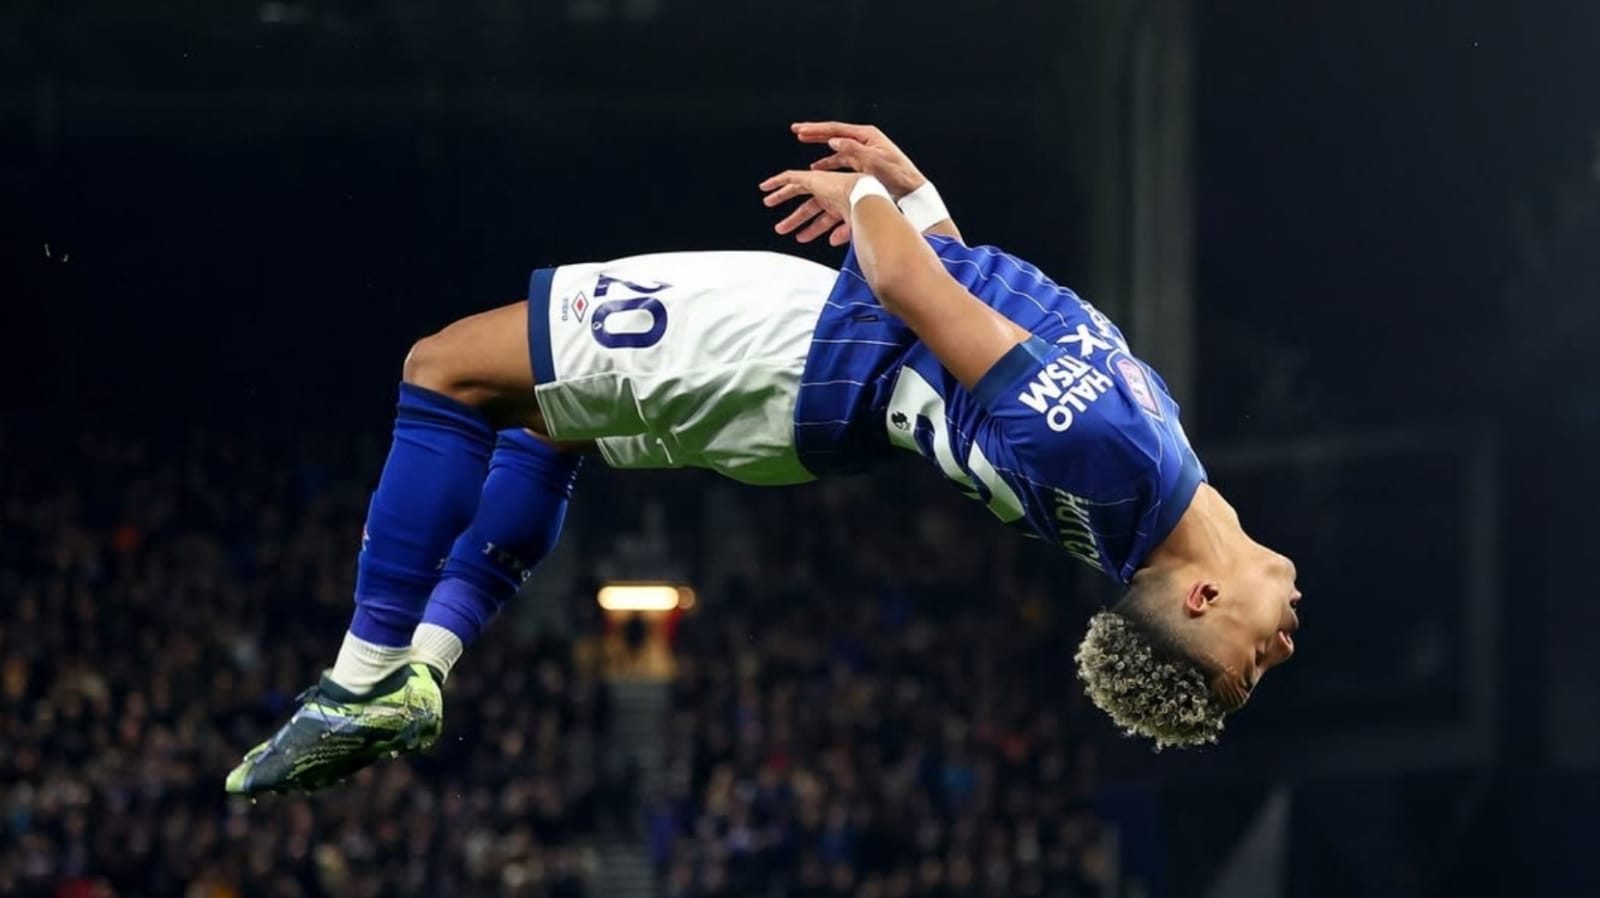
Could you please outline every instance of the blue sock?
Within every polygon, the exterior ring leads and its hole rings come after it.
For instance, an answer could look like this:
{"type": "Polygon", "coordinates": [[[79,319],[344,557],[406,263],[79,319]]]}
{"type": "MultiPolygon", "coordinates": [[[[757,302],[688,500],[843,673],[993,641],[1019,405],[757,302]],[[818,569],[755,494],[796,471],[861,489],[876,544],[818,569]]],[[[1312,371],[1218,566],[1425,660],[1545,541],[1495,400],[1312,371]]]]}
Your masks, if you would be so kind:
{"type": "Polygon", "coordinates": [[[381,647],[408,647],[451,545],[475,514],[495,433],[487,418],[476,410],[444,395],[402,382],[391,450],[370,504],[358,566],[355,594],[356,607],[349,634],[381,647]]]}
{"type": "Polygon", "coordinates": [[[495,447],[475,518],[455,544],[423,615],[412,658],[429,662],[447,672],[462,646],[471,644],[537,565],[553,549],[559,536],[581,458],[552,448],[522,430],[502,432],[495,447]],[[430,624],[448,631],[460,643],[436,658],[433,649],[424,650],[425,630],[430,624]]]}

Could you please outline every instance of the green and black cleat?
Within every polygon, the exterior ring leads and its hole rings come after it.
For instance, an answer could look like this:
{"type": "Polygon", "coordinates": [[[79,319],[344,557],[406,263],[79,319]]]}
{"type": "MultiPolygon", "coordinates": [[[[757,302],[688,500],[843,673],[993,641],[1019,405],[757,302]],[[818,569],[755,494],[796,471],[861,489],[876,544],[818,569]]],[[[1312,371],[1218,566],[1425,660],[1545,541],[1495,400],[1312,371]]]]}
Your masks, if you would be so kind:
{"type": "Polygon", "coordinates": [[[442,731],[442,698],[439,679],[428,666],[416,662],[400,668],[364,694],[354,694],[332,682],[326,675],[297,699],[302,704],[287,723],[265,742],[250,750],[226,779],[225,788],[229,793],[310,792],[339,783],[379,759],[420,751],[432,745],[442,731]]]}

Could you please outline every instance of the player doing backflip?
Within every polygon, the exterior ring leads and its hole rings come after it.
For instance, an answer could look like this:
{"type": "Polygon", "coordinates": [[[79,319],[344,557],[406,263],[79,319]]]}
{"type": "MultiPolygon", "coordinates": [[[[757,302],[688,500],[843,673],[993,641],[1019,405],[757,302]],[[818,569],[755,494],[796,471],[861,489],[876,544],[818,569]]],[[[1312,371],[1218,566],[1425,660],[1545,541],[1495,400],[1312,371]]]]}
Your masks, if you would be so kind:
{"type": "Polygon", "coordinates": [[[370,506],[358,562],[354,616],[335,662],[279,732],[250,751],[225,782],[232,792],[311,790],[337,782],[380,757],[422,749],[442,732],[441,685],[461,655],[557,540],[582,452],[595,451],[616,468],[702,467],[752,484],[791,484],[865,469],[897,455],[917,452],[1004,522],[1062,548],[1128,586],[1115,606],[1094,616],[1075,658],[1087,694],[1124,730],[1166,746],[1211,742],[1269,669],[1292,655],[1298,594],[1292,562],[1248,538],[1229,504],[1209,485],[1160,376],[1132,354],[1120,330],[1097,309],[1020,259],[990,247],[966,245],[931,184],[877,128],[837,123],[794,124],[797,139],[831,150],[809,170],[782,172],[761,184],[768,207],[799,199],[777,231],[851,247],[839,271],[798,258],[763,252],[670,253],[536,270],[525,301],[467,318],[415,344],[404,363],[392,448],[370,506]]]}

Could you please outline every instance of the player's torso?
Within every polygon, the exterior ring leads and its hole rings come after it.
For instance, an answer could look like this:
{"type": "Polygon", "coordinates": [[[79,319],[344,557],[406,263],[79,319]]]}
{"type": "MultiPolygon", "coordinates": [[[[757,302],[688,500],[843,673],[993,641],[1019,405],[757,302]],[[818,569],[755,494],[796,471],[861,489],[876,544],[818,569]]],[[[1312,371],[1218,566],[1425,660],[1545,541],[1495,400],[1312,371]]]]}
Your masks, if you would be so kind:
{"type": "Polygon", "coordinates": [[[898,449],[917,452],[1003,521],[1049,541],[1095,567],[1124,580],[1148,550],[1151,534],[1170,526],[1171,495],[1203,476],[1178,423],[1178,411],[1156,374],[1131,354],[1121,332],[1099,311],[1028,264],[989,247],[965,247],[953,240],[930,238],[949,272],[975,295],[1051,346],[1046,358],[1013,389],[984,403],[959,384],[905,326],[887,316],[867,289],[851,256],[818,326],[797,412],[797,439],[805,462],[819,475],[861,470],[898,449]]]}

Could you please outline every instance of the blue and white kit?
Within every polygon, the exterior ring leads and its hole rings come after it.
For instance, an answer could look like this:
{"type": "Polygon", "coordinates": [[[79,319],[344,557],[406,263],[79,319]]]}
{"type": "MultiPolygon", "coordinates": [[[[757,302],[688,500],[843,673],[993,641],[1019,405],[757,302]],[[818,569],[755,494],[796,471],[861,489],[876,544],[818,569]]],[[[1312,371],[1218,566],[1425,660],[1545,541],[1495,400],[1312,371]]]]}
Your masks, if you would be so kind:
{"type": "Polygon", "coordinates": [[[1002,520],[1125,582],[1176,524],[1205,475],[1179,422],[1179,410],[1159,376],[1131,353],[1121,331],[1094,307],[1031,265],[999,250],[930,235],[927,239],[950,274],[976,296],[1033,335],[1004,356],[970,391],[961,385],[903,323],[887,313],[871,292],[851,251],[838,271],[794,257],[762,252],[671,253],[535,270],[530,284],[530,349],[540,405],[551,437],[595,441],[609,465],[622,468],[704,467],[752,484],[781,484],[866,471],[903,450],[917,452],[1002,520]]]}

